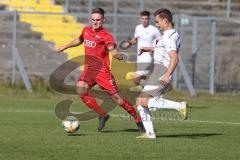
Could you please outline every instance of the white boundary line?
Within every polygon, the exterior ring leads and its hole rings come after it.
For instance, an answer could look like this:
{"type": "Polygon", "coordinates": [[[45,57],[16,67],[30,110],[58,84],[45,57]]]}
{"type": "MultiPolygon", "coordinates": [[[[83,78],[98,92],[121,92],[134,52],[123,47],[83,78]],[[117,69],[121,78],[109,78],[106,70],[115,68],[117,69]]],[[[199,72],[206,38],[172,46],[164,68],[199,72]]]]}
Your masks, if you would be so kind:
{"type": "MultiPolygon", "coordinates": [[[[240,122],[230,122],[218,121],[196,120],[185,120],[187,121],[181,120],[164,120],[160,118],[154,117],[154,120],[160,120],[164,122],[164,121],[175,122],[193,122],[202,123],[219,124],[236,125],[240,125],[240,122]]],[[[14,110],[8,109],[6,110],[0,110],[0,113],[7,112],[12,113],[10,112],[21,113],[52,113],[50,112],[54,113],[54,111],[46,110],[14,110]]],[[[110,114],[110,116],[118,118],[130,118],[130,116],[127,116],[123,114],[110,114]]],[[[80,113],[78,112],[73,112],[76,113],[80,113]]],[[[131,119],[133,119],[132,117],[131,119]]]]}
{"type": "MultiPolygon", "coordinates": [[[[162,120],[164,119],[154,117],[154,120],[160,120],[164,122],[164,121],[175,122],[191,122],[206,123],[217,124],[221,124],[236,125],[240,125],[240,122],[232,122],[216,121],[212,121],[196,120],[184,120],[186,121],[182,120],[174,120],[176,121],[172,120],[162,120]]],[[[109,115],[113,117],[124,118],[130,118],[130,116],[115,114],[111,114],[109,115]]]]}
{"type": "Polygon", "coordinates": [[[192,121],[193,122],[206,123],[220,124],[224,124],[235,125],[240,125],[240,122],[231,122],[217,121],[210,121],[196,120],[188,120],[191,122],[192,121]]]}
{"type": "Polygon", "coordinates": [[[21,109],[17,110],[13,110],[9,109],[3,110],[0,109],[0,113],[6,112],[4,113],[8,112],[7,113],[15,112],[16,113],[47,113],[50,112],[48,113],[53,112],[54,114],[54,109],[53,111],[47,110],[23,110],[21,109]]]}

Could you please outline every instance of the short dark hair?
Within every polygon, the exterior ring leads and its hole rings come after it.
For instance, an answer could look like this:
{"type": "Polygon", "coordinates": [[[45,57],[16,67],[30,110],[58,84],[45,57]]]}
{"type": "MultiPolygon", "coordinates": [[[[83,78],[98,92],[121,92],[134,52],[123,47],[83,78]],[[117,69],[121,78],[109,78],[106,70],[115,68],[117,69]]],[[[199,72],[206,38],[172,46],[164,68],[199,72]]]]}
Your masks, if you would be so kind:
{"type": "Polygon", "coordinates": [[[97,13],[103,16],[104,18],[104,13],[105,13],[104,9],[100,8],[96,8],[92,9],[91,15],[92,14],[97,13]]]}
{"type": "Polygon", "coordinates": [[[150,12],[145,10],[145,11],[140,12],[140,16],[146,16],[150,17],[150,12]]]}
{"type": "Polygon", "coordinates": [[[171,24],[172,20],[172,15],[171,11],[165,8],[161,8],[161,9],[156,10],[154,14],[155,17],[158,16],[162,18],[166,18],[171,24]]]}

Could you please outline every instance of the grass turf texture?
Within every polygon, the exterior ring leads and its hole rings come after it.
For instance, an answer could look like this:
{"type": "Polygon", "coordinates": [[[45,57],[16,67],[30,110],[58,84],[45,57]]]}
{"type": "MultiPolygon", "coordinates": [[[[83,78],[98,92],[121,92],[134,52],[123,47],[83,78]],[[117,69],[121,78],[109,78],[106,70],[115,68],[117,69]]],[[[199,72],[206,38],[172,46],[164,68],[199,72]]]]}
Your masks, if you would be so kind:
{"type": "MultiPolygon", "coordinates": [[[[192,107],[192,119],[197,121],[155,121],[154,124],[157,135],[157,140],[139,140],[134,137],[139,135],[133,122],[127,119],[115,117],[111,117],[102,133],[97,133],[97,127],[98,123],[97,119],[81,123],[80,132],[70,135],[64,132],[61,126],[61,121],[54,116],[54,105],[66,96],[49,94],[31,95],[22,92],[18,95],[14,93],[0,94],[0,145],[0,159],[16,159],[21,160],[32,159],[61,160],[84,159],[117,159],[148,159],[181,160],[192,159],[196,160],[215,159],[240,159],[240,141],[239,137],[240,125],[240,97],[220,96],[211,97],[201,93],[199,98],[192,99],[184,94],[180,93],[171,93],[171,97],[175,99],[187,99],[192,107]],[[235,122],[233,124],[227,122],[235,122]]],[[[76,98],[71,111],[82,111],[87,109],[76,98]]],[[[115,115],[126,113],[120,108],[116,108],[110,113],[115,115]]]]}

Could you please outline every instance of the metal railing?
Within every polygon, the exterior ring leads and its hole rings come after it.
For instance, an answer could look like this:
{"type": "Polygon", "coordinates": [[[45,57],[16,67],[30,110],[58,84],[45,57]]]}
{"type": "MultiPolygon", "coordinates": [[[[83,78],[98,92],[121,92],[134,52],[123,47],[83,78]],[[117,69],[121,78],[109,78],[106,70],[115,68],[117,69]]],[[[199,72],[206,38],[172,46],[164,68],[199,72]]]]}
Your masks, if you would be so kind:
{"type": "Polygon", "coordinates": [[[0,15],[3,14],[7,14],[12,15],[13,19],[12,28],[12,47],[11,45],[12,51],[12,78],[11,83],[14,84],[16,83],[16,69],[18,68],[22,78],[25,86],[28,91],[31,92],[32,92],[32,89],[30,81],[27,73],[24,67],[24,65],[20,56],[16,45],[17,36],[17,12],[15,11],[11,12],[5,11],[0,11],[0,15]]]}
{"type": "MultiPolygon", "coordinates": [[[[194,89],[198,89],[209,90],[210,94],[214,94],[218,88],[216,86],[224,86],[233,84],[237,84],[240,82],[239,71],[238,61],[236,61],[236,70],[226,67],[222,69],[221,65],[220,61],[227,61],[228,58],[236,60],[236,55],[233,55],[234,51],[237,51],[238,41],[231,42],[231,36],[236,39],[240,34],[236,28],[240,28],[240,23],[236,18],[210,17],[203,17],[180,15],[174,15],[175,26],[182,38],[182,42],[180,55],[183,63],[183,65],[177,69],[175,73],[174,72],[173,86],[178,89],[188,88],[193,96],[194,94],[194,89]],[[222,71],[226,74],[223,78],[222,71]],[[225,58],[224,54],[229,54],[225,58]],[[230,26],[234,26],[228,30],[230,26]],[[232,74],[235,78],[231,78],[232,74]],[[229,26],[226,28],[225,24],[229,26]]],[[[127,39],[133,35],[134,29],[139,22],[138,21],[139,14],[132,14],[118,13],[117,7],[118,5],[117,1],[114,1],[113,12],[107,13],[106,18],[110,20],[106,22],[105,27],[109,29],[113,34],[118,43],[123,40],[127,39]]],[[[89,23],[89,12],[91,9],[93,4],[88,1],[89,8],[87,8],[88,12],[70,13],[75,17],[77,21],[85,24],[89,23]]],[[[13,19],[13,25],[12,30],[13,36],[11,45],[16,46],[16,35],[17,29],[14,27],[15,19],[13,19]]],[[[49,15],[61,14],[66,15],[67,13],[40,13],[22,12],[26,14],[45,14],[49,15]]],[[[12,82],[14,82],[15,71],[13,66],[12,75],[12,82]]],[[[6,13],[13,14],[13,12],[0,12],[0,16],[6,13]]],[[[139,10],[144,7],[144,3],[140,3],[139,10]]],[[[135,52],[137,48],[133,48],[128,52],[135,52]]]]}
{"type": "MultiPolygon", "coordinates": [[[[89,14],[93,6],[93,2],[98,1],[96,0],[52,0],[53,5],[55,3],[57,2],[55,1],[62,2],[62,5],[64,5],[65,11],[67,13],[68,13],[71,7],[70,3],[73,2],[79,2],[79,4],[88,6],[86,7],[88,7],[89,14]],[[86,5],[87,3],[89,5],[86,5]]],[[[233,3],[232,0],[226,0],[225,2],[221,2],[221,3],[225,3],[226,7],[226,12],[225,17],[230,18],[232,15],[232,7],[233,3]]],[[[134,8],[137,9],[139,11],[141,11],[147,8],[146,3],[147,1],[150,2],[152,1],[146,0],[135,0],[137,1],[133,1],[133,3],[137,3],[138,4],[138,8],[134,8]]],[[[114,9],[113,8],[114,12],[112,13],[116,12],[119,7],[119,1],[124,2],[124,0],[109,0],[107,1],[112,1],[112,5],[114,9]]],[[[161,6],[161,0],[160,1],[156,1],[152,0],[154,4],[155,2],[157,6],[158,5],[161,6]]],[[[208,0],[209,3],[213,3],[213,1],[212,0],[208,0]]],[[[174,10],[178,8],[173,8],[174,10]]]]}

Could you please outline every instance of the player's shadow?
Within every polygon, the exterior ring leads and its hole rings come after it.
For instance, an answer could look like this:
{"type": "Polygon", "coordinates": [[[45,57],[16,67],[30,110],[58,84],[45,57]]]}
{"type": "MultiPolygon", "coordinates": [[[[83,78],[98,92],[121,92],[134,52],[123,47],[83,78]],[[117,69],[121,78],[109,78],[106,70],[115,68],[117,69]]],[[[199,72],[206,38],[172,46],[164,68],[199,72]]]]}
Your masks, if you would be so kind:
{"type": "Polygon", "coordinates": [[[72,137],[77,136],[86,136],[86,134],[82,134],[78,133],[74,134],[75,133],[71,134],[68,134],[68,136],[74,136],[72,137]]]}
{"type": "Polygon", "coordinates": [[[206,106],[201,106],[195,107],[197,106],[191,106],[191,109],[206,109],[211,108],[206,106]]]}
{"type": "Polygon", "coordinates": [[[182,133],[184,134],[179,134],[163,135],[158,135],[155,137],[160,138],[189,138],[193,139],[206,137],[217,136],[224,135],[221,133],[182,133]]]}
{"type": "Polygon", "coordinates": [[[123,132],[139,132],[138,129],[125,129],[121,130],[107,130],[101,131],[104,133],[110,133],[123,132]]]}

